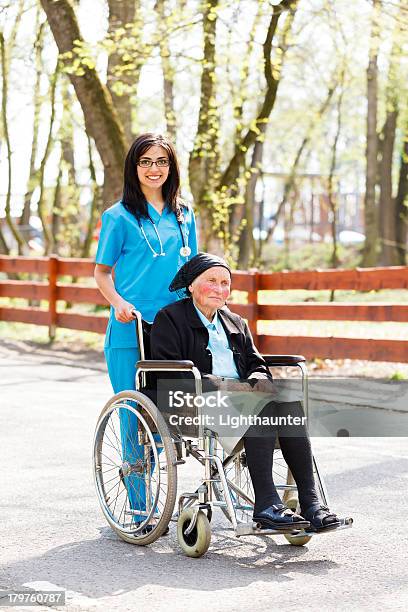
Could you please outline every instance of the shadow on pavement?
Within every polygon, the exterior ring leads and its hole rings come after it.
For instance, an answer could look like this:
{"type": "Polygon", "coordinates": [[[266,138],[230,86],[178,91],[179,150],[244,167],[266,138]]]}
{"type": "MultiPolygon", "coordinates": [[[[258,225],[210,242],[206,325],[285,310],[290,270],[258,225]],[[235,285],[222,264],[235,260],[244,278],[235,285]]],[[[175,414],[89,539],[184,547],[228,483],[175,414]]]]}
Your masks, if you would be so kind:
{"type": "MultiPolygon", "coordinates": [[[[218,529],[214,534],[210,550],[200,560],[185,557],[176,543],[174,525],[169,536],[161,539],[149,547],[139,547],[124,543],[108,527],[100,529],[101,538],[71,543],[54,548],[42,555],[12,564],[7,569],[14,578],[23,577],[21,583],[48,580],[59,587],[95,599],[135,590],[145,585],[204,591],[214,591],[242,587],[258,581],[269,582],[289,582],[300,576],[323,575],[338,567],[337,563],[326,559],[314,560],[301,560],[308,552],[308,548],[278,545],[269,538],[254,537],[238,540],[218,529]]],[[[22,585],[13,584],[14,589],[22,585]]]]}

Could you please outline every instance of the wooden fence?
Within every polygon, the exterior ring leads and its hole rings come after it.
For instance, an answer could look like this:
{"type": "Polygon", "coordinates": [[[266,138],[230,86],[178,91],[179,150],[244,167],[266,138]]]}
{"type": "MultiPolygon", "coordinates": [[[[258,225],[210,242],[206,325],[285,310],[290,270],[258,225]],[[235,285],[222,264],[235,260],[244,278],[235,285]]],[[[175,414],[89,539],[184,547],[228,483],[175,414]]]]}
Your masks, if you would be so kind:
{"type": "MultiPolygon", "coordinates": [[[[343,270],[288,271],[274,273],[248,272],[233,272],[233,288],[247,293],[247,304],[230,304],[231,309],[247,319],[260,351],[264,353],[301,353],[308,357],[362,359],[376,361],[405,362],[408,357],[408,341],[403,340],[273,335],[257,334],[258,321],[285,320],[309,320],[397,322],[408,322],[408,304],[326,303],[285,303],[265,305],[259,303],[258,292],[264,290],[285,290],[294,289],[317,290],[350,290],[363,291],[408,288],[408,267],[389,267],[343,270]]],[[[93,276],[94,262],[89,259],[58,258],[54,256],[35,258],[0,256],[0,273],[6,273],[10,277],[0,281],[0,297],[19,298],[48,301],[48,310],[35,307],[16,308],[0,306],[0,320],[47,325],[53,338],[57,327],[104,333],[107,321],[106,316],[65,312],[58,312],[57,301],[103,305],[108,304],[96,287],[59,281],[59,277],[72,277],[81,278],[93,276]],[[16,275],[20,276],[39,275],[43,280],[14,280],[16,275]]]]}

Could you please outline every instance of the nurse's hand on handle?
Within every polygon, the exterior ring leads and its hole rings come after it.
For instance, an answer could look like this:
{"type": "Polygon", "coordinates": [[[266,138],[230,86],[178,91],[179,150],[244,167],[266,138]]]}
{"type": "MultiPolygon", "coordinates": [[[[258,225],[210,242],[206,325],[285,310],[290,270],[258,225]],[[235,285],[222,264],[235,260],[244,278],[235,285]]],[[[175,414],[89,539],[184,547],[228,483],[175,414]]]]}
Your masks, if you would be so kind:
{"type": "Polygon", "coordinates": [[[114,305],[115,316],[116,320],[122,323],[126,323],[134,320],[135,318],[134,314],[133,314],[135,310],[135,306],[121,298],[114,305]]]}
{"type": "Polygon", "coordinates": [[[115,317],[117,321],[124,323],[134,320],[134,316],[131,312],[135,309],[134,305],[123,299],[116,291],[112,277],[112,267],[100,264],[96,264],[95,268],[94,277],[101,292],[108,301],[113,306],[115,313],[115,317]]]}

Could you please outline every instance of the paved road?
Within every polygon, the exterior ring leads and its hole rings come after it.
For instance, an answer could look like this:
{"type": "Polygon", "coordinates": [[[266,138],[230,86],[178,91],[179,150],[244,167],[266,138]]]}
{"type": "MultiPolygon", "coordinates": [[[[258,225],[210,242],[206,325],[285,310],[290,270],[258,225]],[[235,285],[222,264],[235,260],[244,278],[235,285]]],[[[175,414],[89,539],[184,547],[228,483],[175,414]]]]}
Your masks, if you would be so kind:
{"type": "MultiPolygon", "coordinates": [[[[44,349],[39,351],[24,345],[19,348],[3,341],[0,345],[1,432],[0,436],[1,478],[1,512],[0,587],[17,589],[26,586],[36,589],[52,585],[67,591],[67,610],[152,610],[156,612],[193,608],[198,611],[333,610],[406,610],[408,606],[406,548],[406,518],[408,514],[408,444],[406,438],[315,438],[314,448],[326,480],[333,508],[341,515],[353,515],[355,522],[353,529],[316,537],[305,547],[291,547],[285,540],[255,537],[235,539],[219,510],[214,516],[212,547],[202,559],[188,559],[178,548],[173,525],[169,535],[147,548],[128,545],[119,540],[105,523],[98,506],[91,476],[91,446],[94,424],[99,412],[111,393],[103,363],[82,355],[70,356],[44,349]]],[[[180,470],[180,489],[190,489],[199,477],[198,464],[192,460],[180,470]]]]}

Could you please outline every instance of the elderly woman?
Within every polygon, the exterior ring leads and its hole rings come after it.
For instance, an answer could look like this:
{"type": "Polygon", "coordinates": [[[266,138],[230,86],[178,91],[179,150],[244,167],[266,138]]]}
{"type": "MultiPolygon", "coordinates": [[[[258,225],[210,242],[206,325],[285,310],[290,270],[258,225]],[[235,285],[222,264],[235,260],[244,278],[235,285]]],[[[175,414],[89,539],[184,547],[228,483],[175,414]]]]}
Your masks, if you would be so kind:
{"type": "MultiPolygon", "coordinates": [[[[169,287],[170,291],[184,292],[187,297],[161,309],[155,318],[151,334],[151,351],[153,359],[164,360],[175,359],[193,361],[202,374],[245,380],[273,391],[272,377],[264,360],[255,347],[248,326],[241,317],[231,312],[225,305],[231,290],[231,271],[227,263],[222,259],[206,253],[199,253],[181,267],[169,287]]],[[[311,447],[306,429],[303,425],[294,436],[280,428],[273,435],[263,436],[244,435],[244,443],[248,466],[255,492],[254,520],[266,528],[305,527],[310,523],[310,528],[320,531],[336,528],[340,525],[338,517],[321,504],[315,488],[311,447]],[[277,432],[281,450],[297,484],[301,514],[297,515],[283,504],[275,487],[272,476],[273,454],[277,432]]]]}

